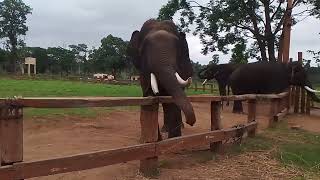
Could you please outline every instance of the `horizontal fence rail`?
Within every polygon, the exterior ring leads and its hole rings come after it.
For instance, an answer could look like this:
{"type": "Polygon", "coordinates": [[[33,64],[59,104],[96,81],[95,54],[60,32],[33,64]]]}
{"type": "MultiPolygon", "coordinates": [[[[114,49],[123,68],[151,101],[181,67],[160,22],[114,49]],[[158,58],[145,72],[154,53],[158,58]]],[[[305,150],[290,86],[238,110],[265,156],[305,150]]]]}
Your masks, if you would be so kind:
{"type": "MultiPolygon", "coordinates": [[[[84,97],[42,97],[44,98],[39,97],[33,98],[33,97],[12,99],[8,98],[0,98],[0,106],[10,105],[14,106],[36,108],[72,108],[95,107],[105,107],[128,106],[133,106],[150,105],[160,103],[167,103],[174,102],[173,97],[168,97],[160,96],[158,97],[84,97]]],[[[224,101],[247,100],[251,100],[255,99],[259,100],[268,99],[280,99],[285,97],[289,94],[286,91],[285,93],[265,95],[263,94],[259,95],[253,94],[240,95],[224,96],[200,95],[188,96],[188,99],[192,102],[208,102],[217,101],[215,102],[224,101]]]]}
{"type": "Polygon", "coordinates": [[[16,163],[9,166],[0,167],[0,179],[25,179],[35,177],[45,176],[69,172],[91,169],[134,160],[138,160],[175,152],[196,146],[227,140],[237,135],[239,131],[249,131],[254,129],[258,126],[256,122],[252,122],[241,128],[233,128],[208,132],[206,133],[201,133],[175,138],[164,140],[159,142],[143,144],[122,148],[75,155],[71,156],[37,161],[16,163]]]}

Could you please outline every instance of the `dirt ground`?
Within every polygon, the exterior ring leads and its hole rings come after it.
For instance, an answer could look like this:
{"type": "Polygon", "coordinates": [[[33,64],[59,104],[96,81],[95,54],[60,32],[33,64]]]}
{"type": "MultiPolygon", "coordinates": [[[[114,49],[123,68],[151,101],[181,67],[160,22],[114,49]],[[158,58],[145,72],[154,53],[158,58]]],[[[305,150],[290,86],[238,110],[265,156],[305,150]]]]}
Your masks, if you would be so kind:
{"type": "MultiPolygon", "coordinates": [[[[25,161],[34,160],[47,159],[56,157],[109,149],[138,144],[140,134],[139,110],[124,110],[126,109],[99,114],[97,118],[93,119],[66,117],[58,119],[50,118],[31,118],[25,120],[24,143],[24,157],[25,161]]],[[[260,152],[244,154],[231,158],[225,157],[221,157],[214,161],[204,162],[205,151],[192,152],[186,151],[160,157],[160,174],[159,179],[177,180],[188,179],[289,179],[286,172],[291,170],[284,168],[276,161],[271,158],[264,152],[260,152]],[[266,167],[266,163],[271,165],[266,167]]],[[[131,179],[145,179],[138,174],[139,165],[139,161],[133,161],[91,170],[63,174],[33,179],[56,180],[82,180],[131,179]]],[[[210,124],[210,108],[209,104],[193,103],[198,121],[194,127],[186,126],[183,130],[183,134],[190,134],[209,130],[210,124]]],[[[289,121],[292,125],[299,124],[305,129],[316,132],[320,132],[320,114],[313,114],[310,117],[304,116],[289,115],[289,121]]],[[[230,107],[224,106],[222,117],[222,124],[224,128],[246,123],[247,115],[232,114],[230,107]]],[[[267,127],[267,116],[270,105],[264,104],[257,108],[258,113],[259,131],[267,127]]],[[[159,121],[161,125],[163,114],[159,112],[159,121]]]]}

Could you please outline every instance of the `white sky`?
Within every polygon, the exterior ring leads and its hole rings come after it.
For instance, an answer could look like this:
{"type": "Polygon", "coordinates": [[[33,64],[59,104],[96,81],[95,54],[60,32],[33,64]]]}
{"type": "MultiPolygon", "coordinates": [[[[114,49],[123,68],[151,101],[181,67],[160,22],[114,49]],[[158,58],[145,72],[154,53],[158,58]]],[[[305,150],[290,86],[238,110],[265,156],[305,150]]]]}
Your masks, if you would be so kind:
{"type": "MultiPolygon", "coordinates": [[[[25,39],[28,46],[48,47],[57,46],[66,47],[71,44],[85,43],[90,47],[94,46],[96,47],[100,45],[100,40],[110,34],[123,38],[125,40],[129,40],[132,32],[141,28],[142,24],[148,19],[157,17],[158,11],[162,5],[166,4],[167,0],[100,0],[24,0],[24,2],[33,8],[33,13],[29,17],[27,22],[29,30],[25,39]]],[[[320,50],[320,21],[313,18],[308,18],[297,25],[292,29],[291,57],[296,58],[298,51],[302,51],[307,59],[312,57],[305,51],[310,50],[320,50]]],[[[205,65],[211,60],[212,54],[205,56],[200,53],[202,46],[198,38],[190,34],[187,37],[189,45],[191,59],[205,65]]],[[[220,56],[220,63],[228,63],[230,55],[225,56],[220,56]]],[[[197,2],[203,3],[208,2],[208,0],[201,0],[197,2]]]]}

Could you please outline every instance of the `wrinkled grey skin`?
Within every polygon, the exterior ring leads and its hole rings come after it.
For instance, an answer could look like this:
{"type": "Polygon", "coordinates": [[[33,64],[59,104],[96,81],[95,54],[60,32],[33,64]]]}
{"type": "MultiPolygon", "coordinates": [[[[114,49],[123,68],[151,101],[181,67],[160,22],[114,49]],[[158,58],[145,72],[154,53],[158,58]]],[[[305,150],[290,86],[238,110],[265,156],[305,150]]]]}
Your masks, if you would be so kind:
{"type": "Polygon", "coordinates": [[[168,129],[168,138],[181,136],[181,123],[182,125],[181,109],[184,113],[186,118],[186,123],[192,126],[196,121],[195,114],[191,103],[187,100],[185,92],[175,77],[175,72],[178,72],[183,79],[186,80],[193,75],[192,65],[189,56],[189,51],[187,41],[184,33],[178,32],[176,25],[171,21],[159,21],[151,19],[144,23],[140,31],[134,31],[133,33],[127,49],[127,55],[133,62],[133,63],[140,73],[140,82],[144,97],[149,96],[155,96],[150,85],[150,74],[155,73],[159,87],[159,96],[165,96],[169,95],[173,97],[175,103],[162,103],[164,112],[164,122],[168,129]]]}
{"type": "MultiPolygon", "coordinates": [[[[244,65],[239,68],[232,73],[230,77],[230,84],[232,91],[234,95],[249,94],[267,94],[280,93],[286,91],[289,87],[291,85],[301,86],[303,89],[305,85],[311,88],[313,87],[309,80],[306,72],[301,63],[297,62],[292,62],[288,64],[285,64],[277,62],[257,62],[244,65]]],[[[241,101],[235,101],[233,109],[233,113],[242,113],[243,111],[242,105],[241,101]]],[[[319,102],[319,98],[313,93],[308,92],[311,96],[313,100],[319,102]]]]}

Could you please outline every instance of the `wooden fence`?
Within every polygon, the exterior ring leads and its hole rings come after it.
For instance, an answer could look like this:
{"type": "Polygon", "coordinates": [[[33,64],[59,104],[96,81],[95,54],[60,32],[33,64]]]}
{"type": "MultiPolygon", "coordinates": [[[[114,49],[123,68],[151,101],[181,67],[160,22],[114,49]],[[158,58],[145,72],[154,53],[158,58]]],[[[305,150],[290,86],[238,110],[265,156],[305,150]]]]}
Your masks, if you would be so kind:
{"type": "Polygon", "coordinates": [[[272,103],[270,111],[270,126],[275,121],[284,116],[288,109],[289,103],[288,93],[283,93],[276,95],[252,95],[230,96],[211,96],[207,95],[199,96],[192,96],[188,97],[191,102],[205,102],[211,104],[211,124],[210,131],[201,133],[158,141],[158,109],[160,103],[174,102],[171,97],[122,98],[114,98],[110,97],[98,98],[34,98],[12,99],[0,99],[0,153],[1,155],[0,180],[12,180],[25,179],[83,170],[101,167],[134,160],[140,160],[140,171],[148,176],[158,170],[158,156],[202,145],[209,145],[212,151],[217,152],[221,146],[223,141],[239,136],[239,132],[247,131],[249,136],[254,136],[257,128],[256,115],[256,109],[257,101],[261,99],[270,99],[272,103]],[[141,144],[117,149],[105,150],[70,156],[43,160],[31,161],[23,161],[23,108],[68,108],[91,107],[112,107],[115,106],[141,106],[140,122],[141,124],[141,144]],[[230,101],[239,100],[248,100],[248,123],[242,127],[225,129],[221,129],[221,101],[230,101]]]}
{"type": "Polygon", "coordinates": [[[311,98],[309,94],[307,93],[305,89],[298,86],[292,86],[290,89],[290,103],[293,108],[294,113],[298,113],[310,115],[311,111],[311,109],[316,109],[318,108],[314,106],[314,103],[311,98]]]}
{"type": "Polygon", "coordinates": [[[195,82],[189,87],[187,87],[187,89],[191,89],[195,91],[202,91],[204,92],[209,91],[211,94],[214,93],[215,90],[218,90],[215,88],[215,84],[213,83],[199,84],[196,82],[195,82]]]}

